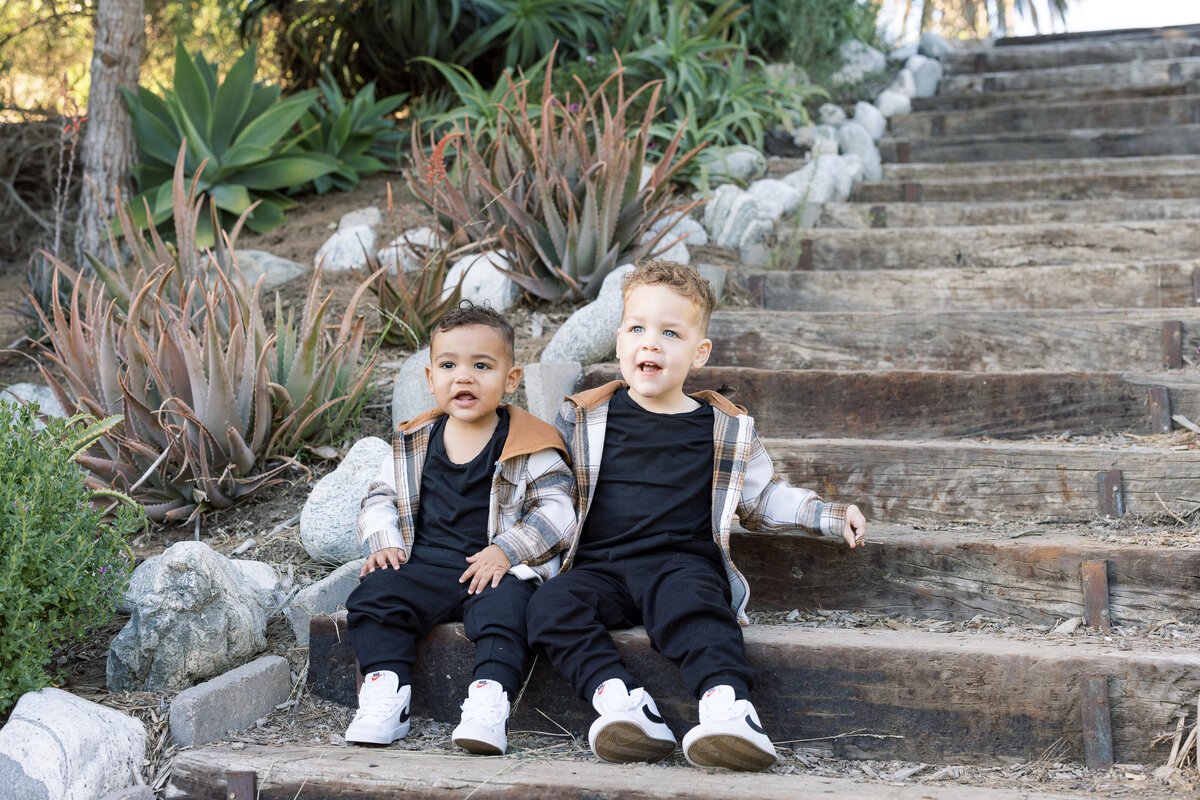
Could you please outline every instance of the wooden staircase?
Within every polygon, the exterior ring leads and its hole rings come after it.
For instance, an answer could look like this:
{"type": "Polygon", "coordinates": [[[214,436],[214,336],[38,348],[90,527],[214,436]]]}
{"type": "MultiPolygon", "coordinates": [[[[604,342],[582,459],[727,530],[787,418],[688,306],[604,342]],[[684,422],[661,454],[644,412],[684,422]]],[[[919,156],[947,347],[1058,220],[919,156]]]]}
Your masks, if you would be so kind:
{"type": "MultiPolygon", "coordinates": [[[[719,388],[749,408],[779,471],[794,483],[861,504],[871,523],[865,550],[810,536],[734,535],[733,556],[752,582],[751,608],[779,623],[747,628],[747,651],[762,674],[754,698],[766,729],[779,741],[806,741],[843,757],[986,765],[1036,758],[1047,750],[1102,771],[1111,761],[1162,764],[1168,752],[1151,744],[1183,715],[1193,722],[1200,688],[1200,639],[1151,637],[1165,623],[1200,623],[1200,545],[1177,543],[1178,522],[1200,505],[1200,445],[1171,422],[1174,414],[1200,422],[1200,124],[1200,26],[1009,41],[948,57],[941,93],[891,121],[882,181],[860,185],[850,203],[827,205],[780,268],[738,276],[757,306],[721,311],[712,318],[713,361],[691,377],[692,388],[719,388]],[[845,625],[842,612],[889,614],[884,628],[845,625]],[[1052,628],[1076,616],[1091,624],[1070,635],[1052,628]]],[[[686,766],[616,767],[575,760],[446,758],[398,751],[215,746],[179,754],[168,797],[225,798],[226,770],[252,770],[260,797],[388,797],[401,786],[421,797],[810,797],[832,792],[857,797],[1000,798],[1004,790],[925,784],[908,790],[794,774],[708,775],[686,766]]],[[[459,626],[442,626],[424,641],[414,686],[414,713],[454,722],[472,656],[459,626]]],[[[513,728],[585,731],[594,714],[542,660],[511,719],[513,728]]],[[[635,630],[614,634],[625,656],[679,735],[694,723],[695,705],[672,666],[635,630]]],[[[308,678],[314,694],[353,705],[356,677],[342,617],[314,619],[308,678]]],[[[584,375],[588,387],[615,377],[614,365],[597,365],[584,375]]]]}

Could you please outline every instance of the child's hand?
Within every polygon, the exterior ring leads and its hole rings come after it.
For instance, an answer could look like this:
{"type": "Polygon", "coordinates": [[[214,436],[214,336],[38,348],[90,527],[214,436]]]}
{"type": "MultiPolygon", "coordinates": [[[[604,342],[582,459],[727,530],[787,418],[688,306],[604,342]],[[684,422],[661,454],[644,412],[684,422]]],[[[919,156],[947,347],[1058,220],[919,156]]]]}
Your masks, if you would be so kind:
{"type": "Polygon", "coordinates": [[[496,587],[511,566],[510,561],[501,548],[494,544],[488,546],[472,556],[467,556],[465,560],[471,564],[460,577],[459,582],[471,581],[467,594],[474,594],[482,592],[487,586],[490,579],[492,588],[496,587]]]}
{"type": "Polygon", "coordinates": [[[392,547],[376,551],[366,558],[360,572],[360,577],[364,577],[377,568],[386,569],[390,566],[394,569],[398,569],[407,560],[404,553],[400,548],[392,547]]]}
{"type": "Polygon", "coordinates": [[[859,508],[855,505],[851,505],[847,508],[843,533],[843,537],[852,549],[865,543],[866,520],[859,508]]]}

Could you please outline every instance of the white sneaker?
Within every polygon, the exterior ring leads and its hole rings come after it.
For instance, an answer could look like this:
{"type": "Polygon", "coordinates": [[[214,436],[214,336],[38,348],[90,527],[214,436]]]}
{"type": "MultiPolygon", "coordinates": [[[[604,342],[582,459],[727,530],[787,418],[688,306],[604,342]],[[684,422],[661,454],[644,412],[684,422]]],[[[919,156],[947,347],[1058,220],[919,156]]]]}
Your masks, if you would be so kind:
{"type": "Polygon", "coordinates": [[[664,723],[652,698],[641,687],[629,692],[621,679],[610,679],[596,689],[591,703],[601,716],[590,726],[588,738],[592,751],[603,761],[618,763],[646,761],[653,762],[665,758],[675,750],[676,740],[669,727],[664,723]]]}
{"type": "Polygon", "coordinates": [[[397,739],[405,737],[410,730],[409,709],[411,697],[411,685],[398,686],[398,675],[390,670],[371,672],[364,680],[358,696],[359,707],[344,736],[346,741],[351,742],[388,745],[397,739]]]}
{"type": "Polygon", "coordinates": [[[462,715],[460,724],[453,730],[452,737],[455,744],[471,753],[481,755],[504,755],[507,746],[506,731],[510,707],[507,694],[498,682],[483,679],[474,682],[469,689],[467,699],[461,704],[462,715]]]}
{"type": "Polygon", "coordinates": [[[777,757],[774,746],[761,726],[756,712],[749,700],[736,700],[733,688],[728,685],[719,685],[708,690],[699,701],[699,723],[684,736],[683,748],[686,759],[694,765],[704,767],[720,767],[732,770],[749,771],[762,771],[773,765],[777,757]]]}

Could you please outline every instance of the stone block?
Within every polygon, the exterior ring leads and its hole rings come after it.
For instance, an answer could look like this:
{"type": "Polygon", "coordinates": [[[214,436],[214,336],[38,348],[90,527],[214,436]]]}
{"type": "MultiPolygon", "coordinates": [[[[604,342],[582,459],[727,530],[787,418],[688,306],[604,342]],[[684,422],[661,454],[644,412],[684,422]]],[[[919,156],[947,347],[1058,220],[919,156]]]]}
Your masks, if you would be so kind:
{"type": "Polygon", "coordinates": [[[329,272],[346,271],[365,268],[368,260],[368,255],[375,251],[376,235],[371,227],[364,225],[356,225],[338,230],[322,245],[314,259],[314,265],[329,272]]]}
{"type": "Polygon", "coordinates": [[[179,693],[172,702],[169,711],[169,724],[172,741],[182,747],[202,745],[248,727],[257,720],[269,714],[289,698],[291,691],[290,671],[287,660],[278,656],[265,656],[179,693]]]}
{"type": "Polygon", "coordinates": [[[361,580],[359,575],[364,559],[360,558],[342,565],[324,578],[300,590],[284,610],[296,636],[297,644],[302,647],[308,646],[311,618],[319,614],[330,614],[344,607],[347,598],[361,580]]]}

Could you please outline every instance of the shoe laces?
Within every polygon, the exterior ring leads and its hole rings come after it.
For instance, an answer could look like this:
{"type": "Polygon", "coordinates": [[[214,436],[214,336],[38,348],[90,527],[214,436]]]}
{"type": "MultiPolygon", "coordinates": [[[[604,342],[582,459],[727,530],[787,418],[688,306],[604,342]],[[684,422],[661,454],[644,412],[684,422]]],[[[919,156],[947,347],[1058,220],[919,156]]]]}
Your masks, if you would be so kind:
{"type": "Polygon", "coordinates": [[[355,719],[385,720],[401,712],[406,704],[406,698],[402,686],[393,691],[389,685],[368,682],[363,684],[359,699],[359,708],[355,715],[355,719]]]}
{"type": "Polygon", "coordinates": [[[699,715],[701,723],[727,720],[742,717],[744,713],[740,706],[742,701],[738,701],[732,687],[725,685],[721,685],[708,690],[702,697],[699,706],[699,715]]]}
{"type": "Polygon", "coordinates": [[[630,690],[625,689],[622,681],[617,680],[606,683],[604,692],[599,694],[597,704],[603,713],[616,713],[636,711],[644,705],[646,696],[644,689],[640,687],[630,690]],[[618,687],[624,691],[617,691],[618,687]]]}
{"type": "Polygon", "coordinates": [[[507,702],[503,691],[489,697],[485,692],[473,692],[468,694],[461,706],[463,721],[480,722],[490,726],[495,726],[503,723],[507,716],[507,702]]]}

